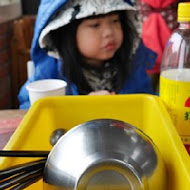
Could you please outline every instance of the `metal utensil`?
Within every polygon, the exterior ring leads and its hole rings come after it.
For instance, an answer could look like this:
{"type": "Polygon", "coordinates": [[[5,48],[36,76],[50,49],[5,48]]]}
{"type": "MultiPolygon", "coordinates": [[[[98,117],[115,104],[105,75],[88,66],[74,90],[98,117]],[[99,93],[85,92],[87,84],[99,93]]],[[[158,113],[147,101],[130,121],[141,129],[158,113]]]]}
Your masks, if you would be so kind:
{"type": "MultiPolygon", "coordinates": [[[[44,157],[44,159],[33,161],[27,163],[21,164],[14,166],[1,170],[0,171],[0,189],[5,189],[10,188],[10,190],[19,190],[24,189],[33,183],[37,182],[39,180],[43,177],[43,172],[47,157],[49,153],[49,151],[24,150],[11,150],[0,150],[0,157],[23,157],[27,158],[44,157]]],[[[50,142],[52,146],[54,146],[61,136],[65,134],[66,130],[59,128],[61,129],[57,129],[51,134],[50,138],[50,142]]]]}
{"type": "Polygon", "coordinates": [[[110,119],[99,119],[84,123],[73,128],[60,138],[53,148],[49,155],[45,166],[44,175],[44,190],[58,190],[62,189],[67,190],[98,190],[102,189],[113,190],[149,190],[167,190],[167,183],[166,172],[160,152],[150,138],[137,128],[121,121],[110,119]]]}

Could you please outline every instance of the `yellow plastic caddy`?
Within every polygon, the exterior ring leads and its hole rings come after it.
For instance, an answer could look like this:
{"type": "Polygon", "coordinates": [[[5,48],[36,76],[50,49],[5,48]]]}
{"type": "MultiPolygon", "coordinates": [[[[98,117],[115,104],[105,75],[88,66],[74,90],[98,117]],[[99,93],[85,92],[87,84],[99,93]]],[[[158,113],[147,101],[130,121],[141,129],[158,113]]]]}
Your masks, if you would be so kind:
{"type": "MultiPolygon", "coordinates": [[[[167,169],[168,179],[168,190],[190,190],[190,158],[184,147],[178,134],[172,123],[168,113],[159,97],[151,95],[140,94],[136,95],[132,94],[133,95],[121,95],[99,96],[73,96],[53,97],[49,97],[39,100],[31,107],[5,148],[7,150],[51,150],[51,146],[49,142],[49,137],[54,130],[58,128],[63,128],[68,130],[77,125],[93,119],[108,118],[117,119],[131,124],[139,128],[150,137],[157,146],[163,157],[167,169]]],[[[6,168],[17,164],[32,161],[30,158],[1,158],[0,163],[0,169],[6,168]]],[[[34,184],[27,188],[29,190],[43,190],[43,180],[34,184]]]]}

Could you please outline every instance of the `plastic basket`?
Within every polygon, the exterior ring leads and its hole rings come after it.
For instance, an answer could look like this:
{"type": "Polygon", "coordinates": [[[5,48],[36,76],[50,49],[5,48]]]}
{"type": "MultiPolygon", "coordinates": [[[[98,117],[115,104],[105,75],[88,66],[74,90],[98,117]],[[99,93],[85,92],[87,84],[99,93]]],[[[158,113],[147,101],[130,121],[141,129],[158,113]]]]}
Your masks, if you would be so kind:
{"type": "MultiPolygon", "coordinates": [[[[53,97],[49,97],[39,100],[31,107],[26,115],[6,146],[5,149],[10,150],[51,150],[51,146],[49,142],[49,137],[54,130],[58,128],[63,128],[67,130],[81,123],[94,119],[109,118],[121,120],[131,124],[139,128],[151,138],[157,146],[163,157],[166,166],[168,177],[168,190],[190,190],[190,158],[184,147],[178,134],[172,123],[168,113],[159,97],[150,95],[139,94],[137,95],[124,95],[102,96],[73,96],[53,97]]],[[[0,163],[0,168],[4,168],[21,163],[32,161],[28,158],[1,158],[0,163]]],[[[40,190],[44,189],[42,180],[39,182],[31,185],[26,189],[40,190]]]]}

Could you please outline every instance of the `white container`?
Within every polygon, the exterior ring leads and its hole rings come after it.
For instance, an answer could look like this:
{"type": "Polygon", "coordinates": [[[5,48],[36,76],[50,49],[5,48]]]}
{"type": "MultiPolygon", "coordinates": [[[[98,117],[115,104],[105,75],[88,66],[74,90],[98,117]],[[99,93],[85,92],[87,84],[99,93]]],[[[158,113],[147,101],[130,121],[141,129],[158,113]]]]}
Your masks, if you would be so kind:
{"type": "Polygon", "coordinates": [[[65,81],[57,79],[43,79],[45,80],[41,80],[35,81],[27,85],[26,88],[27,89],[29,93],[29,97],[31,105],[37,100],[44,97],[49,96],[60,96],[65,95],[65,91],[67,84],[65,81]]]}

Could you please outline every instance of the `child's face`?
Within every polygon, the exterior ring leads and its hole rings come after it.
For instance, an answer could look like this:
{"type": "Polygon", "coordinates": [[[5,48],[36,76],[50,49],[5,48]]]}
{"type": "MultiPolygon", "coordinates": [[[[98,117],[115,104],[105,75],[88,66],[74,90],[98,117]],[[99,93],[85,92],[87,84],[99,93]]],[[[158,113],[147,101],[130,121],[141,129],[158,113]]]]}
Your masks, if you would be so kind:
{"type": "Polygon", "coordinates": [[[123,41],[123,33],[119,15],[115,13],[116,14],[109,14],[103,17],[92,18],[86,19],[79,25],[76,36],[77,44],[79,51],[84,57],[86,59],[87,63],[99,66],[102,62],[109,59],[113,57],[116,51],[120,48],[123,41]]]}

